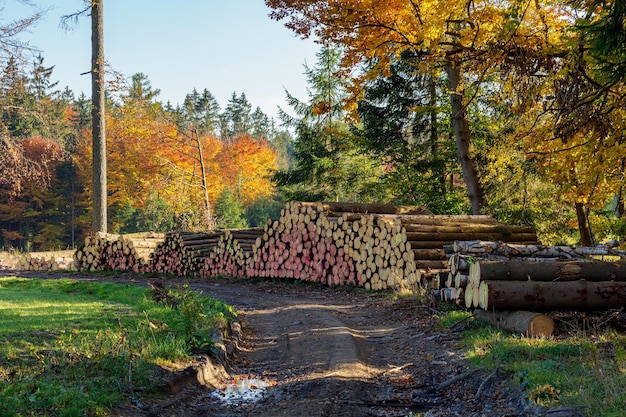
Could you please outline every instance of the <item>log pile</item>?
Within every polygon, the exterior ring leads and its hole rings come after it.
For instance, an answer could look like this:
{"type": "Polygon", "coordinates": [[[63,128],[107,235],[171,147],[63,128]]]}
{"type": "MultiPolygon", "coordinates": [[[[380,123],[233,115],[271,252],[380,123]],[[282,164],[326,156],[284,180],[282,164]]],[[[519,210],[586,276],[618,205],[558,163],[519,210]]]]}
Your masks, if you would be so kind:
{"type": "Polygon", "coordinates": [[[406,244],[406,235],[403,231],[401,218],[408,216],[414,216],[424,212],[421,207],[335,203],[314,203],[292,202],[284,208],[279,219],[266,225],[264,236],[255,243],[246,276],[251,277],[291,278],[330,285],[357,285],[372,290],[381,290],[403,286],[417,286],[421,278],[406,244]]]}
{"type": "Polygon", "coordinates": [[[371,290],[417,286],[425,283],[421,278],[449,272],[445,248],[453,244],[456,238],[497,238],[505,241],[524,242],[536,242],[537,238],[533,228],[502,225],[489,216],[431,215],[421,207],[374,204],[289,202],[283,209],[279,219],[270,221],[263,228],[234,230],[220,230],[209,233],[169,233],[149,242],[148,236],[133,236],[132,246],[127,244],[128,236],[99,236],[88,238],[84,246],[76,252],[76,261],[81,270],[117,269],[206,277],[226,276],[243,277],[291,278],[331,285],[352,284],[371,290]],[[140,261],[133,258],[141,238],[146,248],[140,261]]]}
{"type": "Polygon", "coordinates": [[[254,251],[256,250],[256,244],[263,236],[265,232],[263,228],[254,228],[250,229],[233,229],[225,230],[211,250],[207,252],[195,253],[200,263],[199,275],[202,277],[211,277],[226,276],[244,278],[247,274],[247,268],[254,251]]]}
{"type": "Polygon", "coordinates": [[[209,253],[223,233],[222,232],[210,233],[203,233],[183,232],[181,233],[167,233],[164,241],[159,244],[153,253],[146,268],[146,272],[155,272],[179,276],[196,274],[200,267],[200,263],[195,258],[194,253],[209,253]]]}
{"type": "Polygon", "coordinates": [[[441,290],[442,298],[455,301],[469,308],[477,308],[485,310],[503,310],[518,309],[538,311],[565,309],[587,310],[626,307],[626,252],[603,248],[507,244],[503,242],[460,241],[454,243],[450,260],[450,270],[445,288],[441,290]],[[622,260],[615,262],[603,261],[598,257],[610,257],[622,260]]]}
{"type": "Polygon", "coordinates": [[[77,249],[74,255],[75,266],[77,270],[82,271],[114,270],[140,272],[144,272],[151,254],[165,238],[164,234],[150,232],[120,235],[99,233],[93,236],[87,236],[83,245],[77,249]]]}
{"type": "Polygon", "coordinates": [[[413,252],[417,267],[425,271],[425,277],[431,281],[431,286],[438,290],[442,277],[447,277],[450,270],[450,262],[448,253],[452,251],[455,241],[494,240],[519,244],[538,244],[536,232],[531,226],[504,225],[487,215],[469,215],[445,216],[441,215],[428,218],[406,219],[414,222],[405,224],[407,240],[413,252]]]}
{"type": "Polygon", "coordinates": [[[20,256],[14,267],[17,270],[32,271],[50,271],[69,270],[74,269],[72,254],[72,251],[56,251],[52,252],[38,252],[26,253],[20,256]]]}

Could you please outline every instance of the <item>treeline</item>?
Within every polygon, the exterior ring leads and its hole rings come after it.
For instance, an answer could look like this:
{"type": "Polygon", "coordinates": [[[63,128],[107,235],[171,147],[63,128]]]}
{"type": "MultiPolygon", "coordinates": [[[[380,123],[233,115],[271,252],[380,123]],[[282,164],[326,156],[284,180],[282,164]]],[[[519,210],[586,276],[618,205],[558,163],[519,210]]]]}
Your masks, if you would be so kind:
{"type": "MultiPolygon", "coordinates": [[[[261,225],[281,207],[271,180],[272,173],[286,161],[291,138],[288,131],[277,129],[274,122],[258,108],[253,108],[244,93],[233,95],[223,110],[207,89],[189,93],[182,104],[175,107],[158,101],[159,90],[152,88],[147,75],[134,74],[127,85],[109,86],[116,94],[107,98],[106,127],[110,231],[124,233],[146,230],[162,231],[203,229],[215,227],[243,227],[261,225]]],[[[0,149],[0,247],[43,250],[72,247],[90,231],[92,167],[91,132],[91,102],[83,95],[76,97],[70,89],[58,90],[53,78],[53,66],[45,67],[43,58],[38,57],[31,68],[23,68],[12,58],[2,69],[0,84],[0,119],[2,127],[0,149]]]]}
{"type": "MultiPolygon", "coordinates": [[[[596,47],[603,42],[578,31],[561,11],[573,10],[568,5],[551,8],[535,1],[523,15],[491,2],[477,2],[474,8],[447,8],[448,2],[431,2],[441,19],[426,20],[408,3],[382,3],[376,6],[388,22],[373,20],[369,6],[355,6],[354,14],[344,15],[341,1],[290,22],[302,35],[316,26],[329,46],[320,49],[316,65],[306,68],[309,97],[298,98],[286,91],[286,104],[275,121],[249,103],[244,93],[234,93],[222,109],[208,89],[191,91],[181,104],[162,103],[146,75],[136,73],[128,83],[109,83],[106,115],[108,156],[109,232],[190,230],[261,225],[287,201],[348,201],[420,205],[434,214],[484,213],[504,223],[534,225],[543,244],[594,244],[611,239],[622,240],[626,232],[624,200],[626,145],[624,138],[624,77],[607,73],[613,52],[596,47]],[[360,24],[380,29],[376,33],[359,31],[360,24]],[[465,17],[459,20],[449,16],[453,9],[465,17]]],[[[91,172],[90,101],[54,85],[53,69],[38,58],[30,69],[22,67],[17,59],[4,62],[0,82],[0,147],[0,246],[45,249],[71,246],[90,230],[91,172]]],[[[278,19],[300,15],[299,5],[268,1],[278,19]]],[[[590,25],[623,18],[623,14],[605,16],[601,7],[590,15],[590,25]]]]}

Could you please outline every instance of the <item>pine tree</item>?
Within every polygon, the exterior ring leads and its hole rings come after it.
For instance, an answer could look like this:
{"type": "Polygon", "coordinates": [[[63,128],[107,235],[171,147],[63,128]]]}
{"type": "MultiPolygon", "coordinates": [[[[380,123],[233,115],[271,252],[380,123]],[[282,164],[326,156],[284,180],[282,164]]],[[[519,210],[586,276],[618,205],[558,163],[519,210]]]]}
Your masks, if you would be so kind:
{"type": "Polygon", "coordinates": [[[388,188],[393,196],[394,202],[406,204],[422,204],[435,213],[444,212],[449,213],[461,210],[463,198],[456,189],[451,188],[449,179],[456,173],[456,156],[453,151],[454,143],[449,136],[449,127],[443,114],[446,99],[435,77],[418,72],[419,57],[407,51],[392,64],[388,76],[382,75],[366,84],[363,99],[358,102],[358,111],[362,125],[359,133],[361,145],[366,152],[371,152],[380,160],[386,161],[384,181],[381,185],[388,188]]]}
{"type": "Polygon", "coordinates": [[[341,54],[338,50],[325,47],[317,54],[318,64],[312,68],[306,67],[305,72],[309,86],[309,102],[302,102],[287,92],[287,101],[297,116],[292,116],[281,109],[280,116],[284,124],[295,131],[292,164],[288,169],[277,172],[274,178],[289,199],[316,200],[365,200],[374,198],[369,192],[371,188],[369,182],[377,182],[377,163],[366,155],[360,153],[355,143],[355,137],[349,126],[344,120],[346,115],[343,100],[347,97],[345,80],[339,73],[341,54]]]}

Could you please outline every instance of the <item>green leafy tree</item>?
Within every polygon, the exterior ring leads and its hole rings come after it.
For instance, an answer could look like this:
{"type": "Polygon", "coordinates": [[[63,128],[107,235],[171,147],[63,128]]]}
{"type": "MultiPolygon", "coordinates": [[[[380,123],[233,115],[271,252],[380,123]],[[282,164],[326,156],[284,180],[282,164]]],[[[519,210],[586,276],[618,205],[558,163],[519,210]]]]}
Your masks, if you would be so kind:
{"type": "Polygon", "coordinates": [[[220,195],[215,204],[215,214],[217,218],[216,224],[218,228],[224,229],[245,228],[249,226],[245,217],[245,210],[240,202],[229,188],[225,188],[223,192],[220,195]]]}

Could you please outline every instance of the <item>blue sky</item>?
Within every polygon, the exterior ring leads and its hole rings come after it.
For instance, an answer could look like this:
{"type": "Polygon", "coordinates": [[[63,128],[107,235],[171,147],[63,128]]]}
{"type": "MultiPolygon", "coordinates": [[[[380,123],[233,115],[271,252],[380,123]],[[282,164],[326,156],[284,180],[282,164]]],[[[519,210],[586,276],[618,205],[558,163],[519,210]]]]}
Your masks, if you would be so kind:
{"type": "MultiPolygon", "coordinates": [[[[271,20],[268,16],[269,10],[261,0],[104,0],[105,58],[112,68],[129,79],[133,74],[141,72],[147,75],[153,87],[162,90],[158,100],[179,104],[193,88],[210,90],[223,108],[234,91],[245,94],[254,107],[258,106],[270,116],[274,118],[278,105],[286,109],[284,88],[302,100],[307,100],[304,64],[315,65],[319,46],[311,40],[301,40],[279,22],[271,20]]],[[[43,9],[48,9],[43,20],[20,38],[41,50],[45,65],[54,65],[53,79],[58,80],[61,87],[69,86],[78,96],[81,91],[90,97],[90,77],[80,74],[89,70],[91,56],[89,16],[81,18],[77,27],[68,33],[59,27],[60,16],[72,13],[84,7],[83,0],[30,0],[43,9]]],[[[4,6],[0,19],[4,22],[23,16],[29,10],[18,6],[18,0],[0,0],[0,5],[4,6]]]]}

